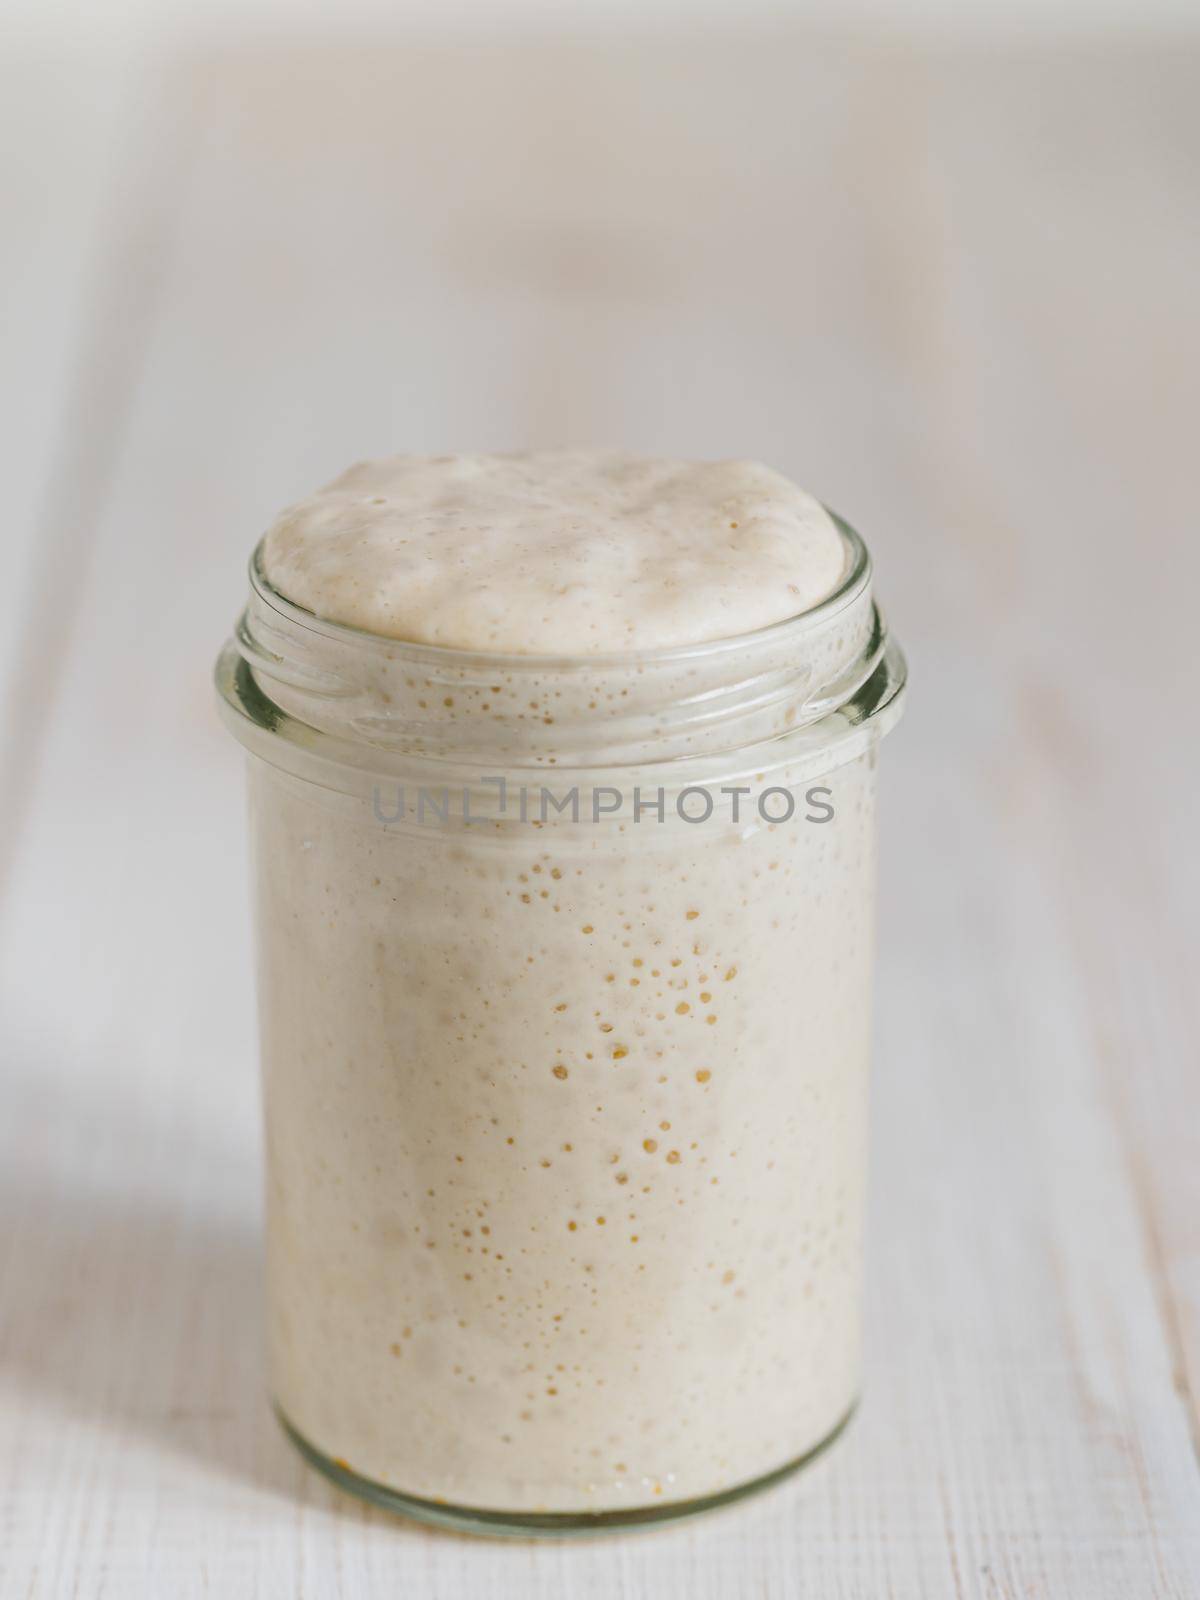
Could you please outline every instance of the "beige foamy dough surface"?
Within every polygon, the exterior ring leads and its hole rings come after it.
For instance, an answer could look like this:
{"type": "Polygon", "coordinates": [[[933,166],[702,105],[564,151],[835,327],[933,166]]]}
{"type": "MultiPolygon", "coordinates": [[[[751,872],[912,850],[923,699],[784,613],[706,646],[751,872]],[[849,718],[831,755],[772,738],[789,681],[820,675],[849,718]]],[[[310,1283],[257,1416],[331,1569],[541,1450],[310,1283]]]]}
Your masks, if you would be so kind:
{"type": "Polygon", "coordinates": [[[262,555],[266,574],[277,590],[319,616],[397,639],[461,648],[538,654],[607,652],[678,646],[733,636],[796,615],[832,593],[844,573],[844,548],[834,523],[816,500],[771,468],[747,460],[703,463],[641,458],[618,453],[574,451],[503,456],[399,457],[357,464],[321,491],[285,510],[267,534],[262,555]]]}

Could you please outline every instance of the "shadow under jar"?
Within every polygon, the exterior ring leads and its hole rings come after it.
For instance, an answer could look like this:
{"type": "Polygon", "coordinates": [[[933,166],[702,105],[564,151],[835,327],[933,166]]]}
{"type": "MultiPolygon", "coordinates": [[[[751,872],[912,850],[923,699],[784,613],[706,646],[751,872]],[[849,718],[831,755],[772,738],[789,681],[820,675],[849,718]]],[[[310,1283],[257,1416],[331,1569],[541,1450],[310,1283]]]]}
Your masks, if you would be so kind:
{"type": "Polygon", "coordinates": [[[227,724],[249,752],[266,1137],[269,1342],[274,1398],[287,1431],[310,1460],[347,1489],[411,1515],[480,1532],[577,1533],[686,1516],[771,1482],[812,1457],[842,1429],[859,1393],[861,1264],[872,943],[876,743],[898,717],[906,669],[873,601],[869,558],[856,533],[839,521],[847,574],[831,598],[793,619],[719,643],[609,656],[494,655],[400,642],[321,620],[274,591],[254,557],[248,606],[217,667],[227,724]]]}

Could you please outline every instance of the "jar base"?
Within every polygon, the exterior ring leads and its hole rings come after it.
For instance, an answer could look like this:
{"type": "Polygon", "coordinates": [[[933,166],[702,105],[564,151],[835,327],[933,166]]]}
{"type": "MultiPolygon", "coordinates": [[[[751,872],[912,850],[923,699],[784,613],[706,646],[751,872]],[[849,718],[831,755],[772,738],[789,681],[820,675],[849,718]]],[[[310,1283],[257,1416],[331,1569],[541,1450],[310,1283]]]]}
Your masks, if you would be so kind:
{"type": "Polygon", "coordinates": [[[805,1453],[766,1474],[713,1494],[654,1506],[595,1512],[544,1513],[463,1507],[409,1495],[368,1479],[326,1454],[304,1437],[277,1405],[276,1413],[283,1430],[304,1459],[343,1491],[398,1515],[440,1528],[478,1536],[521,1539],[579,1537],[637,1529],[680,1521],[733,1503],[774,1486],[815,1461],[840,1437],[855,1413],[856,1401],[823,1439],[805,1453]]]}

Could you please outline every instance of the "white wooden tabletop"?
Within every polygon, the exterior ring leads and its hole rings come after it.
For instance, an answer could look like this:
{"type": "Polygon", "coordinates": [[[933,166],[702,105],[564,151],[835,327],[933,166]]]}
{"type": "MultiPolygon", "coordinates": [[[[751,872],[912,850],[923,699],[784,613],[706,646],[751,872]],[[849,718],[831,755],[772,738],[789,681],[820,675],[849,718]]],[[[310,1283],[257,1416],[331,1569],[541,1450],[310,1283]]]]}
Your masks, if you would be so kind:
{"type": "Polygon", "coordinates": [[[1200,389],[1200,47],[1191,42],[909,44],[759,29],[747,34],[407,44],[384,36],[178,48],[169,56],[13,49],[0,60],[6,510],[0,570],[0,1074],[0,1595],[121,1600],[536,1597],[1143,1600],[1200,1596],[1200,1014],[1194,610],[1200,577],[1195,480],[1200,389]],[[867,1391],[859,1418],[823,1464],[764,1498],[689,1526],[567,1546],[471,1541],[411,1526],[342,1497],[298,1461],[267,1412],[259,1352],[257,1088],[239,758],[211,709],[210,663],[241,600],[244,556],[271,511],[363,454],[593,442],[684,454],[759,455],[809,486],[864,530],[913,673],[909,714],[885,750],[867,1391]]]}

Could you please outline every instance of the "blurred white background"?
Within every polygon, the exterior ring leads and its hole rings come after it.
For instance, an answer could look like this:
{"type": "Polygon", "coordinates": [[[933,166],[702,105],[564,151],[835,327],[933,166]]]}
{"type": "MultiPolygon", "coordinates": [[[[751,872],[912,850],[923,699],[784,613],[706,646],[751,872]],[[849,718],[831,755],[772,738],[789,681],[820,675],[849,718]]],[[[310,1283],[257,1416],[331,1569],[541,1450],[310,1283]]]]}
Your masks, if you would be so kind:
{"type": "Polygon", "coordinates": [[[0,594],[0,1595],[443,1596],[1031,1596],[1091,1600],[1200,1595],[1200,1483],[1193,1446],[1200,1361],[1200,1200],[1193,608],[1200,573],[1193,466],[1200,401],[1200,38],[1183,0],[816,6],[415,3],[69,6],[17,0],[0,60],[5,508],[0,594]],[[882,595],[914,667],[910,711],[885,753],[868,1403],[822,1472],[731,1518],[574,1552],[461,1545],[350,1506],[293,1460],[264,1406],[258,1353],[256,1069],[239,764],[210,704],[209,667],[241,601],[245,555],[274,510],[365,454],[593,442],[688,455],[757,455],[793,475],[861,527],[876,553],[882,595]]]}
{"type": "MultiPolygon", "coordinates": [[[[1146,33],[1163,26],[1197,27],[1196,10],[1187,0],[806,0],[788,5],[765,0],[573,0],[566,6],[559,0],[344,0],[335,8],[338,26],[435,27],[440,31],[591,26],[620,30],[667,25],[694,28],[715,23],[746,28],[762,22],[845,29],[868,27],[899,33],[919,29],[954,34],[967,30],[1063,32],[1088,35],[1111,29],[1146,33]]],[[[70,0],[10,0],[10,16],[31,31],[46,36],[112,34],[125,28],[160,35],[192,30],[264,27],[289,31],[312,23],[327,28],[332,14],[327,0],[217,0],[115,0],[101,10],[70,0]]]]}

